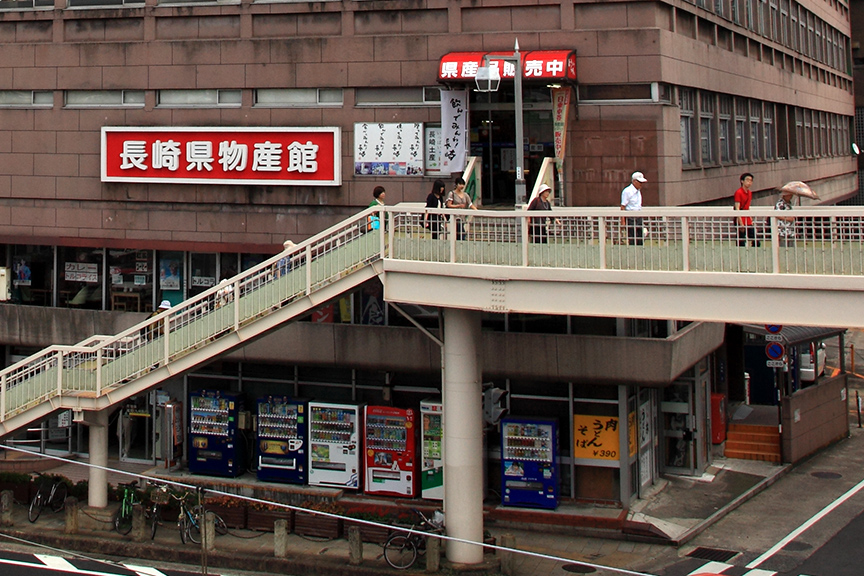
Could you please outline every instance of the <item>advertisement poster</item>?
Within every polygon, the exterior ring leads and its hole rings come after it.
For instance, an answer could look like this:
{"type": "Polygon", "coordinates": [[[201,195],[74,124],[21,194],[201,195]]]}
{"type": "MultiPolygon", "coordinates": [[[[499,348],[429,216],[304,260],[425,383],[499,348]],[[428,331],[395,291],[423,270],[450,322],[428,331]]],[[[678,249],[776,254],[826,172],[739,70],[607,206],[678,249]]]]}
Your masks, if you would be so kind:
{"type": "Polygon", "coordinates": [[[181,266],[179,259],[164,258],[160,260],[160,288],[164,290],[179,290],[181,286],[181,266]]]}
{"type": "Polygon", "coordinates": [[[66,262],[64,266],[64,280],[71,282],[97,283],[99,281],[98,270],[98,264],[92,263],[66,262]]]}
{"type": "Polygon", "coordinates": [[[13,285],[18,286],[31,286],[31,270],[25,259],[16,259],[14,265],[14,274],[13,285]]]}
{"type": "Polygon", "coordinates": [[[619,449],[618,418],[609,416],[574,415],[574,457],[579,458],[609,460],[619,460],[619,449]]]}
{"type": "Polygon", "coordinates": [[[553,109],[553,123],[554,137],[555,157],[557,161],[557,169],[559,182],[563,181],[563,161],[566,151],[567,123],[571,98],[571,88],[567,85],[566,87],[556,88],[552,90],[553,109]]]}
{"type": "Polygon", "coordinates": [[[355,123],[354,128],[355,149],[354,154],[355,168],[354,173],[358,175],[383,176],[423,176],[424,154],[423,150],[424,132],[423,123],[370,123],[355,123]]]}
{"type": "Polygon", "coordinates": [[[468,92],[464,90],[441,90],[441,121],[442,125],[441,148],[441,170],[445,173],[460,173],[465,169],[468,146],[468,92]]]}
{"type": "Polygon", "coordinates": [[[441,141],[442,137],[442,128],[439,126],[427,126],[425,129],[425,172],[428,174],[439,174],[443,172],[441,141]]]}

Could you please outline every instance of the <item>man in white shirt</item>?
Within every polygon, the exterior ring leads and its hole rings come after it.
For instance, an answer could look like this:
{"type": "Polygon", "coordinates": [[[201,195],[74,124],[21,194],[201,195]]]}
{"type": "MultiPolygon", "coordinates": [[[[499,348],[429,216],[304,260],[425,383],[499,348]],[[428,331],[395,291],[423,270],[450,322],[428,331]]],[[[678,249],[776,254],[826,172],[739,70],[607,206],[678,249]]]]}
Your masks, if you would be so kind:
{"type": "MultiPolygon", "coordinates": [[[[642,200],[641,189],[643,185],[647,181],[642,172],[637,171],[632,174],[631,179],[631,184],[622,190],[621,199],[621,211],[640,211],[642,208],[642,200]]],[[[628,244],[633,245],[643,245],[643,218],[627,217],[628,244]]]]}

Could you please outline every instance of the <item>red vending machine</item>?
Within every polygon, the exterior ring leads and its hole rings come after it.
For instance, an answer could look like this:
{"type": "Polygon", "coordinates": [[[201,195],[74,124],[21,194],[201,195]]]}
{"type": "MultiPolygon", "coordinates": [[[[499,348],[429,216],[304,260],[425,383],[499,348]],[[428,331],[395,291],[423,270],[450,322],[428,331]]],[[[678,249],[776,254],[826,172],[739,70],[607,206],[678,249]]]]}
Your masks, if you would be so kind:
{"type": "Polygon", "coordinates": [[[711,393],[711,422],[712,444],[722,444],[726,439],[727,426],[726,417],[726,399],[724,394],[720,393],[711,393]]]}
{"type": "Polygon", "coordinates": [[[366,456],[366,473],[365,492],[397,496],[414,497],[416,493],[415,452],[415,410],[376,406],[367,406],[365,414],[366,436],[365,440],[366,456]]]}

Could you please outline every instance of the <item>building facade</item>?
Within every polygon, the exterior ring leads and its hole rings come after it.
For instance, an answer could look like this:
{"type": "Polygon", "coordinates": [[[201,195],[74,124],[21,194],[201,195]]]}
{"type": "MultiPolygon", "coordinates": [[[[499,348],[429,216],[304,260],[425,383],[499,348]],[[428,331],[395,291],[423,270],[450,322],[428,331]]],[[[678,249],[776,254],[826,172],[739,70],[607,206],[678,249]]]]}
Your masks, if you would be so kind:
{"type": "MultiPolygon", "coordinates": [[[[839,0],[743,0],[643,2],[381,1],[276,2],[178,2],[95,0],[12,0],[0,3],[0,173],[0,238],[12,279],[11,330],[2,339],[10,359],[40,347],[132,325],[164,299],[176,304],[279,251],[285,239],[303,240],[369,204],[374,186],[385,186],[387,203],[423,201],[436,178],[449,180],[462,166],[444,166],[442,113],[453,93],[465,94],[467,152],[481,160],[485,186],[478,194],[485,204],[514,204],[515,86],[506,76],[498,93],[474,92],[468,55],[511,53],[516,39],[525,55],[522,97],[526,178],[531,186],[545,157],[562,157],[555,195],[568,206],[616,206],[633,170],[646,173],[645,205],[729,204],[742,172],[755,173],[756,203],[773,203],[772,189],[789,180],[806,180],[828,204],[857,193],[856,164],[850,152],[853,115],[849,4],[839,0]],[[574,74],[531,74],[533,63],[560,52],[573,55],[574,74]],[[301,148],[284,147],[279,179],[262,175],[276,164],[268,146],[286,128],[301,148]],[[553,91],[564,88],[570,98],[564,124],[557,127],[553,91]],[[322,163],[330,145],[328,181],[303,176],[322,163]],[[214,179],[212,171],[237,169],[242,161],[244,177],[214,179]],[[309,132],[329,128],[333,141],[320,144],[309,132]],[[106,135],[113,129],[128,136],[115,150],[106,135]],[[416,164],[400,162],[404,150],[384,149],[404,142],[416,164]],[[227,159],[239,142],[250,155],[227,159]],[[384,161],[371,160],[378,144],[384,161]],[[364,138],[377,127],[368,149],[364,138]]],[[[580,414],[627,418],[643,409],[652,426],[630,457],[600,467],[569,459],[566,496],[625,502],[664,468],[696,473],[711,459],[706,436],[692,438],[676,414],[691,415],[704,424],[713,378],[726,378],[711,354],[723,341],[715,332],[697,337],[666,319],[644,324],[625,320],[519,318],[496,316],[487,319],[490,332],[584,336],[567,344],[583,362],[568,370],[519,372],[522,363],[493,374],[513,391],[513,408],[527,414],[548,413],[567,421],[580,414]],[[695,337],[686,366],[671,362],[675,351],[656,342],[695,337]],[[666,368],[659,379],[647,381],[633,358],[647,358],[666,368]],[[594,360],[634,367],[609,379],[594,360]],[[602,338],[623,339],[629,357],[608,342],[596,352],[602,338]],[[677,456],[680,439],[695,447],[677,456]],[[662,403],[678,410],[664,417],[662,403]]],[[[365,361],[366,332],[386,313],[374,286],[328,313],[356,326],[345,355],[315,356],[316,343],[332,346],[333,333],[323,328],[308,333],[309,356],[288,356],[274,344],[245,363],[281,366],[281,378],[255,377],[283,383],[285,366],[315,374],[294,379],[293,390],[371,402],[394,402],[394,374],[426,373],[416,381],[404,376],[412,401],[436,388],[435,367],[405,365],[405,356],[381,355],[365,361]],[[368,394],[358,391],[353,361],[373,373],[368,394]]],[[[235,363],[199,378],[231,387],[242,381],[235,363]]],[[[394,347],[402,336],[385,332],[381,344],[394,347]]]]}

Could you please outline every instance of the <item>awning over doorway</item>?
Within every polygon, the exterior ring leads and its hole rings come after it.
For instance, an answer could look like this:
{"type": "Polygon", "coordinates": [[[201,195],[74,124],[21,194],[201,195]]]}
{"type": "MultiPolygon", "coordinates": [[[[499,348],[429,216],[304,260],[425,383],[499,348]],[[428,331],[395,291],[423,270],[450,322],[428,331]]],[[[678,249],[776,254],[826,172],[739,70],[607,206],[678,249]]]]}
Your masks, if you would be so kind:
{"type": "MultiPolygon", "coordinates": [[[[576,50],[539,50],[522,52],[523,80],[568,81],[576,82],[576,50]]],[[[510,56],[515,52],[509,51],[499,52],[451,52],[442,57],[439,66],[439,82],[462,82],[473,81],[479,67],[483,65],[483,58],[488,54],[493,55],[510,56]]],[[[502,79],[512,79],[515,75],[515,66],[512,62],[508,62],[492,58],[489,65],[498,66],[502,79]]]]}
{"type": "MultiPolygon", "coordinates": [[[[846,328],[824,327],[794,326],[783,326],[778,335],[778,341],[785,345],[792,345],[805,344],[811,342],[820,341],[843,334],[848,330],[846,328]]],[[[764,325],[757,325],[743,324],[743,329],[745,333],[761,336],[770,334],[764,325]]]]}

